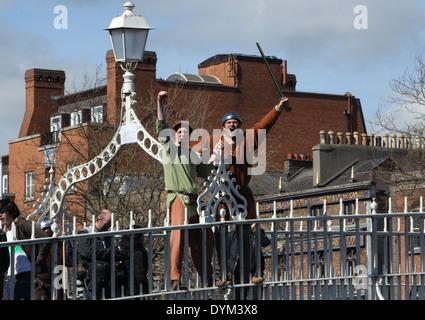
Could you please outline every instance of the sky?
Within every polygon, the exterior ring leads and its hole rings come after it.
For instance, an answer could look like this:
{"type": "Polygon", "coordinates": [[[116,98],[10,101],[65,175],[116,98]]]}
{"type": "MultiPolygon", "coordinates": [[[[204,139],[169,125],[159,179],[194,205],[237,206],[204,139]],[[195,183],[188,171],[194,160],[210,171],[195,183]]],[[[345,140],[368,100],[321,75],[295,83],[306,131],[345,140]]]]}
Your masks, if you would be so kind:
{"type": "MultiPolygon", "coordinates": [[[[265,55],[287,60],[288,72],[297,75],[297,91],[336,94],[349,92],[361,101],[368,132],[373,134],[378,130],[369,123],[375,119],[378,108],[385,111],[390,110],[391,106],[386,105],[385,100],[391,94],[390,81],[397,78],[407,70],[411,70],[416,56],[421,55],[425,48],[425,1],[415,0],[216,0],[212,1],[198,0],[133,0],[135,13],[144,17],[154,30],[150,31],[145,49],[157,53],[157,78],[165,78],[173,72],[198,73],[198,64],[215,55],[235,53],[254,55],[259,55],[256,43],[260,43],[265,55]]],[[[95,76],[95,70],[100,67],[106,75],[105,54],[112,47],[106,29],[113,18],[123,13],[124,0],[0,0],[0,144],[0,155],[8,155],[8,141],[17,139],[25,110],[25,88],[24,75],[26,70],[36,68],[64,70],[66,74],[65,92],[71,92],[81,89],[84,74],[95,76]]],[[[401,114],[398,121],[409,121],[401,114]]]]}

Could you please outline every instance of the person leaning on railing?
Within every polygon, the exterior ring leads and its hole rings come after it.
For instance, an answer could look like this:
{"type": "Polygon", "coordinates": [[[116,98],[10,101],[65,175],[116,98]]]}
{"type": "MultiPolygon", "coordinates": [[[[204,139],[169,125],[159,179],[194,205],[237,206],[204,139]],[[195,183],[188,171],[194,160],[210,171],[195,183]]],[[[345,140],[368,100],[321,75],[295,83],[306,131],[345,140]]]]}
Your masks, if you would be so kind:
{"type": "MultiPolygon", "coordinates": [[[[4,233],[6,233],[8,242],[19,240],[31,239],[33,229],[32,222],[23,218],[16,204],[8,198],[4,198],[0,200],[0,220],[2,224],[4,233]]],[[[31,277],[32,245],[14,245],[14,261],[9,263],[14,263],[14,300],[27,300],[31,299],[31,277]]],[[[47,259],[50,249],[50,243],[42,243],[36,245],[35,269],[36,280],[38,274],[42,274],[48,271],[47,259]]],[[[11,269],[9,264],[8,277],[6,285],[6,299],[11,300],[11,269]]],[[[34,234],[35,238],[47,237],[43,230],[34,224],[34,234]]]]}
{"type": "MultiPolygon", "coordinates": [[[[95,238],[84,238],[78,241],[77,251],[78,259],[81,264],[86,270],[85,280],[86,286],[86,298],[89,300],[93,299],[93,281],[96,285],[96,299],[101,298],[102,292],[105,289],[105,297],[107,298],[111,297],[111,254],[113,249],[115,253],[115,263],[121,262],[127,260],[127,257],[118,246],[114,246],[112,237],[102,237],[101,235],[95,238]],[[92,251],[93,245],[92,241],[95,241],[95,255],[96,261],[92,261],[92,251]],[[93,264],[95,264],[96,275],[96,279],[92,279],[92,274],[93,264]]],[[[95,233],[108,231],[111,225],[111,212],[105,208],[95,217],[94,226],[89,226],[78,231],[78,234],[91,233],[92,231],[95,233]]],[[[115,296],[119,295],[121,283],[115,283],[115,296]]]]}

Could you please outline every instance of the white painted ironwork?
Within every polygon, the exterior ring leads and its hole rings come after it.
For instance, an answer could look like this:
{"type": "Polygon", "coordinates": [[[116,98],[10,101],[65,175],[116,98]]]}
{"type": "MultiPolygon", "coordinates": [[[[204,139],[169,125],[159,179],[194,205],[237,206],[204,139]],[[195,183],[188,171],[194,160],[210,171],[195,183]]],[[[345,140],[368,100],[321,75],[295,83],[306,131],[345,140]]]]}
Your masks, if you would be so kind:
{"type": "Polygon", "coordinates": [[[54,183],[57,182],[52,179],[53,172],[53,168],[50,169],[50,173],[49,186],[41,193],[41,205],[27,218],[29,219],[40,214],[40,218],[48,215],[53,219],[60,213],[65,199],[66,195],[73,185],[91,178],[103,170],[114,158],[118,153],[122,145],[121,138],[122,128],[125,126],[133,126],[133,133],[137,134],[135,140],[142,149],[156,160],[162,162],[161,157],[161,144],[150,135],[138,118],[134,110],[135,103],[137,103],[135,99],[134,76],[133,72],[135,65],[127,63],[124,76],[124,82],[122,92],[122,118],[118,128],[111,140],[98,156],[84,164],[73,167],[66,171],[55,187],[54,183]]]}
{"type": "Polygon", "coordinates": [[[235,178],[231,178],[232,172],[227,170],[229,165],[225,163],[223,153],[220,156],[220,161],[217,168],[213,170],[211,175],[204,184],[206,188],[197,199],[197,210],[200,223],[216,222],[216,213],[219,212],[220,220],[224,222],[224,217],[226,213],[226,209],[228,210],[231,220],[245,220],[247,213],[247,200],[239,193],[240,185],[233,185],[236,180],[235,178]],[[204,198],[207,200],[203,202],[204,198]]]}
{"type": "Polygon", "coordinates": [[[32,214],[28,215],[27,219],[30,220],[36,216],[40,214],[39,220],[45,216],[45,214],[49,212],[49,202],[50,198],[54,191],[55,187],[55,182],[57,182],[53,178],[54,171],[53,166],[51,166],[49,171],[50,177],[46,179],[46,183],[49,184],[44,186],[39,199],[36,201],[39,203],[38,208],[34,203],[33,207],[36,209],[32,214]]]}
{"type": "MultiPolygon", "coordinates": [[[[154,251],[153,241],[169,242],[171,230],[179,229],[185,234],[191,229],[200,228],[237,226],[248,223],[244,221],[218,221],[201,225],[195,224],[150,226],[142,229],[125,228],[102,233],[74,234],[52,238],[31,239],[4,243],[0,243],[0,247],[10,246],[13,250],[16,245],[33,245],[50,242],[55,251],[61,241],[69,241],[73,246],[73,254],[76,259],[79,240],[100,237],[112,237],[117,245],[123,235],[133,235],[143,233],[148,251],[149,266],[148,271],[149,289],[147,294],[136,294],[111,297],[114,299],[207,299],[220,300],[237,298],[237,294],[243,289],[247,291],[246,299],[252,299],[255,293],[262,292],[261,298],[267,300],[346,300],[350,299],[383,300],[425,300],[425,212],[404,212],[372,213],[373,206],[369,203],[368,207],[361,207],[354,215],[301,216],[279,217],[275,214],[268,218],[258,218],[249,221],[260,225],[272,242],[265,252],[266,265],[264,282],[258,284],[233,282],[220,289],[214,285],[214,281],[209,285],[200,284],[198,275],[188,271],[189,252],[186,241],[184,252],[184,269],[182,283],[186,285],[173,292],[166,282],[167,269],[169,264],[169,255],[154,251]],[[410,224],[412,220],[419,224],[418,228],[412,229],[410,224]],[[386,230],[383,227],[383,219],[387,220],[386,230]],[[417,240],[418,248],[410,246],[417,240]],[[314,228],[316,224],[326,228],[314,228]],[[159,260],[154,261],[155,253],[159,260]]],[[[78,264],[75,258],[73,266],[67,269],[69,276],[67,299],[84,299],[77,287],[82,284],[77,279],[78,264]]],[[[216,256],[213,263],[214,269],[222,257],[216,256]]],[[[52,279],[61,275],[55,272],[52,279]]]]}
{"type": "MultiPolygon", "coordinates": [[[[139,120],[134,110],[136,92],[135,91],[134,76],[133,72],[139,62],[143,57],[145,42],[138,43],[138,51],[135,55],[128,57],[124,46],[124,60],[116,56],[122,54],[117,52],[113,42],[114,53],[118,62],[124,62],[124,67],[120,64],[121,67],[125,72],[123,76],[124,80],[121,94],[122,102],[121,120],[117,130],[111,140],[101,153],[87,163],[79,165],[69,169],[61,178],[56,186],[53,185],[57,181],[52,180],[53,170],[51,167],[50,174],[49,186],[42,192],[40,201],[41,205],[27,218],[29,219],[40,214],[41,218],[47,215],[53,219],[60,213],[67,193],[73,185],[91,178],[103,170],[118,153],[123,143],[126,143],[122,135],[124,131],[123,128],[131,128],[131,131],[134,135],[134,142],[137,142],[141,148],[155,159],[162,162],[160,155],[161,147],[160,143],[153,138],[143,126],[139,120]]],[[[133,13],[134,4],[127,2],[123,6],[126,12],[120,17],[114,18],[108,30],[112,32],[116,30],[123,34],[128,31],[132,36],[136,30],[143,33],[146,41],[147,34],[150,29],[144,18],[133,13]]],[[[123,44],[118,43],[118,47],[123,44]]],[[[128,40],[131,42],[131,36],[128,40]]]]}

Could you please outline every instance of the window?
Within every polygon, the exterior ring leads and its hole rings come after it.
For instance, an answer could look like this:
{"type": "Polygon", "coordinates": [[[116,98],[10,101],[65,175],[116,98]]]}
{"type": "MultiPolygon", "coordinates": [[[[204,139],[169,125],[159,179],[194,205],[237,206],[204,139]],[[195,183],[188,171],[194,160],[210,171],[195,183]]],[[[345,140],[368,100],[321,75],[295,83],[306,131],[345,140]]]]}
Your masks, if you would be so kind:
{"type": "Polygon", "coordinates": [[[324,253],[314,253],[312,254],[311,265],[311,270],[313,277],[317,278],[324,277],[325,275],[325,264],[324,253]]]}
{"type": "Polygon", "coordinates": [[[8,193],[8,175],[3,175],[2,180],[2,192],[3,194],[8,193]]]}
{"type": "Polygon", "coordinates": [[[347,266],[347,273],[350,275],[354,275],[355,268],[357,264],[356,259],[356,250],[354,249],[348,249],[347,252],[346,260],[347,266]]]}
{"type": "MultiPolygon", "coordinates": [[[[323,207],[322,205],[320,206],[313,206],[311,207],[311,211],[310,216],[315,217],[319,217],[323,216],[323,207]]],[[[316,225],[314,225],[318,228],[322,228],[326,225],[324,225],[324,220],[316,219],[318,220],[315,220],[316,225]]]]}
{"type": "Polygon", "coordinates": [[[81,124],[82,122],[82,112],[80,111],[74,111],[76,112],[72,112],[70,117],[71,117],[70,121],[70,125],[72,126],[76,126],[81,124]]]}
{"type": "Polygon", "coordinates": [[[50,130],[51,132],[60,131],[61,129],[61,116],[54,116],[56,117],[52,117],[50,121],[50,130]]]}
{"type": "Polygon", "coordinates": [[[101,105],[99,106],[93,107],[91,110],[91,122],[95,123],[99,123],[99,124],[103,123],[103,106],[101,105]]]}
{"type": "Polygon", "coordinates": [[[56,117],[52,117],[50,121],[50,131],[55,134],[53,134],[51,143],[56,143],[60,142],[60,132],[62,124],[62,117],[60,116],[54,116],[56,117]]]}
{"type": "MultiPolygon", "coordinates": [[[[420,253],[421,247],[421,240],[420,242],[421,236],[421,228],[424,229],[424,225],[421,226],[421,219],[423,222],[423,216],[415,216],[410,219],[409,220],[409,227],[412,227],[413,231],[417,233],[417,235],[411,235],[410,237],[409,246],[409,250],[413,253],[420,253]]],[[[412,210],[412,212],[420,212],[419,208],[412,210]]]]}
{"type": "MultiPolygon", "coordinates": [[[[349,201],[351,202],[344,202],[344,215],[351,215],[355,214],[355,202],[353,201],[349,201]]],[[[354,224],[354,219],[346,219],[346,223],[349,224],[354,224]]]]}
{"type": "Polygon", "coordinates": [[[26,173],[26,200],[34,200],[35,189],[35,185],[34,180],[35,175],[34,171],[32,171],[26,173]]]}

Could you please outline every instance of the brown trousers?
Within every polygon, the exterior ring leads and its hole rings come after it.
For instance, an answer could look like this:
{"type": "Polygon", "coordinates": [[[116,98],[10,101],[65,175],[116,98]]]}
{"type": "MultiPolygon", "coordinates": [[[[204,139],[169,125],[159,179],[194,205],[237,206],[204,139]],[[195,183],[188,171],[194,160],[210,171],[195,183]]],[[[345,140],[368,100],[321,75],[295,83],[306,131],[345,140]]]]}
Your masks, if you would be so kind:
{"type": "MultiPolygon", "coordinates": [[[[180,230],[171,230],[170,249],[171,280],[180,280],[182,261],[184,250],[184,231],[180,230]]],[[[193,262],[198,273],[205,281],[205,277],[203,275],[203,258],[202,228],[197,229],[189,229],[188,231],[189,249],[193,262]]],[[[171,216],[170,218],[172,226],[184,224],[184,219],[185,209],[178,195],[171,208],[171,216]]],[[[214,244],[214,238],[211,228],[206,228],[206,263],[207,277],[212,275],[212,267],[211,263],[214,244]]],[[[199,222],[199,216],[195,215],[189,219],[189,224],[194,224],[199,222]]]]}

